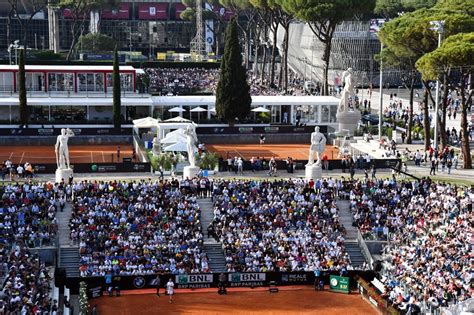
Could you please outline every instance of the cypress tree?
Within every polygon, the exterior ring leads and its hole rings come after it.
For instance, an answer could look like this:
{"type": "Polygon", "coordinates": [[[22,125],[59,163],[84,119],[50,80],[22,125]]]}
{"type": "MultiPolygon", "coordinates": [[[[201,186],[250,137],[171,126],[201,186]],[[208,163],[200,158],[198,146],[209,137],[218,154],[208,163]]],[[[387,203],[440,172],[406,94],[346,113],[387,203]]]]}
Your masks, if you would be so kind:
{"type": "Polygon", "coordinates": [[[117,48],[116,46],[114,52],[113,73],[112,77],[113,81],[113,123],[115,128],[121,128],[121,87],[120,80],[119,65],[117,48]]]}
{"type": "Polygon", "coordinates": [[[27,96],[26,87],[25,64],[25,60],[24,49],[20,49],[19,66],[18,78],[19,82],[19,110],[20,122],[23,126],[28,124],[28,119],[27,96]]]}
{"type": "Polygon", "coordinates": [[[232,19],[226,30],[224,54],[221,64],[220,76],[216,92],[216,112],[219,118],[226,120],[232,127],[236,118],[244,120],[250,112],[251,98],[249,85],[247,81],[247,74],[242,62],[242,58],[235,19],[232,19]]]}

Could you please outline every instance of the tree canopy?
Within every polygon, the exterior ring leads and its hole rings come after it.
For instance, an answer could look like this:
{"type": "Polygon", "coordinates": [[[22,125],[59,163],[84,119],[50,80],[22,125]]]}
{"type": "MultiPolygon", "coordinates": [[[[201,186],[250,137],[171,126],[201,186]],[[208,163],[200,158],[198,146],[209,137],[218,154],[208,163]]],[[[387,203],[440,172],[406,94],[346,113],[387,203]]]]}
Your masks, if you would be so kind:
{"type": "Polygon", "coordinates": [[[70,48],[67,55],[67,60],[71,59],[79,37],[82,33],[85,27],[86,20],[88,16],[92,10],[99,10],[105,8],[116,7],[120,1],[116,0],[52,0],[51,3],[60,7],[69,9],[71,13],[72,22],[70,25],[70,30],[72,37],[70,48]]]}
{"type": "Polygon", "coordinates": [[[473,70],[474,66],[474,32],[469,33],[461,33],[450,37],[445,40],[440,47],[433,51],[422,56],[416,63],[417,68],[426,80],[437,80],[446,68],[456,68],[461,69],[466,67],[473,70]]]}
{"type": "Polygon", "coordinates": [[[423,8],[429,8],[434,6],[437,2],[437,0],[377,0],[375,8],[374,13],[381,15],[387,18],[395,17],[400,13],[409,12],[423,8]]]}
{"type": "Polygon", "coordinates": [[[230,125],[234,124],[236,118],[243,119],[250,113],[251,98],[250,93],[250,88],[247,79],[246,71],[242,63],[242,57],[238,37],[235,19],[233,19],[226,28],[224,55],[222,60],[219,80],[216,93],[216,112],[219,117],[227,121],[230,125]]]}
{"type": "Polygon", "coordinates": [[[441,76],[450,78],[448,80],[450,88],[456,89],[461,101],[461,150],[463,157],[463,166],[466,170],[472,168],[472,160],[469,139],[468,117],[467,113],[469,108],[471,107],[474,90],[474,84],[472,77],[474,74],[474,32],[468,33],[461,33],[447,38],[440,47],[420,58],[416,64],[425,79],[430,80],[439,80],[441,76]],[[456,73],[456,75],[451,74],[456,73]]]}
{"type": "Polygon", "coordinates": [[[80,37],[78,42],[76,45],[76,50],[80,50],[84,51],[97,53],[95,52],[110,52],[114,50],[116,43],[114,39],[109,36],[103,34],[97,33],[89,33],[80,37]]]}

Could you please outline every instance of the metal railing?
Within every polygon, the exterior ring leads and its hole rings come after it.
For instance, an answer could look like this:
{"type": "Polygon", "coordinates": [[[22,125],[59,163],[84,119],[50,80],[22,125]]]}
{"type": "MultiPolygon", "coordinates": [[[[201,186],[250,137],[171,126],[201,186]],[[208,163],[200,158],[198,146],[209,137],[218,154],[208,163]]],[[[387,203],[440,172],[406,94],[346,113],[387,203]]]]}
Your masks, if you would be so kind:
{"type": "MultiPolygon", "coordinates": [[[[82,91],[74,92],[73,90],[65,91],[42,91],[27,89],[27,96],[32,97],[43,98],[41,97],[50,98],[81,98],[85,97],[92,98],[110,98],[114,95],[112,89],[106,92],[102,91],[82,91]]],[[[124,97],[143,98],[147,98],[152,95],[148,93],[142,93],[134,91],[121,90],[121,96],[124,97]]],[[[0,97],[11,97],[18,96],[19,90],[14,91],[12,87],[0,86],[0,97]]]]}
{"type": "Polygon", "coordinates": [[[373,259],[367,246],[361,234],[358,228],[357,231],[357,242],[362,251],[362,252],[368,263],[370,269],[373,269],[374,265],[373,264],[373,259]]]}

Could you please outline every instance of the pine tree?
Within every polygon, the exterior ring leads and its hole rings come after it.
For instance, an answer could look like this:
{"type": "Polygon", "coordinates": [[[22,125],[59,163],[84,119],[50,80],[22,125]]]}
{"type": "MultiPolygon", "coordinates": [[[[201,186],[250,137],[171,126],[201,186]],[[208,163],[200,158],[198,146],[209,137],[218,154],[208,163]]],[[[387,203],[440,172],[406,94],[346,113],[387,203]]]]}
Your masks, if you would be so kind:
{"type": "Polygon", "coordinates": [[[113,74],[113,123],[115,128],[121,128],[121,85],[120,80],[119,65],[117,48],[116,46],[114,51],[113,74]]]}
{"type": "Polygon", "coordinates": [[[216,97],[216,112],[219,118],[226,120],[232,127],[236,118],[243,119],[247,117],[250,112],[251,99],[250,92],[250,88],[247,79],[246,71],[242,63],[242,57],[238,37],[237,28],[234,18],[229,24],[226,31],[224,54],[221,65],[220,74],[220,78],[217,86],[216,97]]]}
{"type": "Polygon", "coordinates": [[[18,74],[19,78],[19,110],[20,122],[23,126],[28,124],[28,115],[27,98],[26,87],[25,64],[25,58],[24,49],[20,49],[19,66],[19,70],[18,74]]]}

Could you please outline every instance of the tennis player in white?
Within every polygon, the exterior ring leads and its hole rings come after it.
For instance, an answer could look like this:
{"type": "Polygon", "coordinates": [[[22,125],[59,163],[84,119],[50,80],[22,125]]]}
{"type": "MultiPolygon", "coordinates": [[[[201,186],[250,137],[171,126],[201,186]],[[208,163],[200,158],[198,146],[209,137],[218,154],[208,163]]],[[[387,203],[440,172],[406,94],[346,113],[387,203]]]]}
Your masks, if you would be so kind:
{"type": "Polygon", "coordinates": [[[169,303],[172,303],[173,299],[174,289],[174,284],[171,278],[170,278],[166,285],[167,293],[169,296],[169,303]]]}

